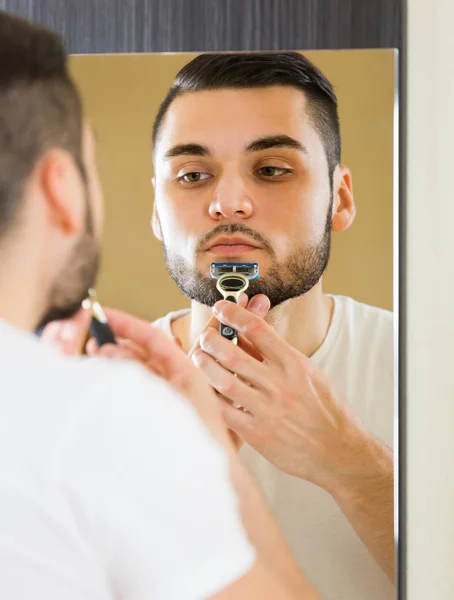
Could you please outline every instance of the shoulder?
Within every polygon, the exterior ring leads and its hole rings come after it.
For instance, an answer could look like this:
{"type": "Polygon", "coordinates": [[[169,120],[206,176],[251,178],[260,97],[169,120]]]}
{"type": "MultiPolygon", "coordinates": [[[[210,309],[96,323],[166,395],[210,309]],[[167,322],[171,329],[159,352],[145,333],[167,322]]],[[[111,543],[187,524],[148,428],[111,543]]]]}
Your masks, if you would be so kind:
{"type": "Polygon", "coordinates": [[[359,302],[351,298],[343,296],[334,296],[335,306],[332,324],[328,335],[331,341],[329,345],[338,357],[345,354],[349,356],[349,362],[361,364],[363,368],[375,365],[374,369],[380,367],[391,373],[393,368],[394,356],[394,324],[393,313],[378,307],[359,302]]]}
{"type": "Polygon", "coordinates": [[[377,335],[385,339],[392,339],[394,319],[392,312],[378,307],[359,302],[350,297],[342,296],[333,296],[335,303],[335,311],[338,312],[343,324],[357,334],[366,336],[377,335]]]}

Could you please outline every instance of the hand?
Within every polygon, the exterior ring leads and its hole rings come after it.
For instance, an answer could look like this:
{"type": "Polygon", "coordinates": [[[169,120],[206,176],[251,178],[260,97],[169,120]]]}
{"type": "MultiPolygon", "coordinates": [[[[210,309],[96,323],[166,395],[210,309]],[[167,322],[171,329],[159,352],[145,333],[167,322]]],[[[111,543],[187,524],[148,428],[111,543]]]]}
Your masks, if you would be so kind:
{"type": "Polygon", "coordinates": [[[329,380],[308,358],[297,351],[284,340],[261,318],[232,303],[221,301],[215,305],[213,312],[216,319],[238,330],[241,338],[255,349],[255,354],[247,352],[221,337],[217,330],[209,328],[201,336],[199,349],[193,353],[192,359],[205,374],[213,387],[230,402],[222,402],[222,410],[227,426],[282,471],[314,483],[332,493],[352,486],[371,477],[370,466],[373,462],[371,454],[375,447],[348,404],[338,394],[329,380]],[[233,408],[231,403],[240,404],[247,412],[233,408]]]}
{"type": "MultiPolygon", "coordinates": [[[[268,298],[262,294],[254,296],[249,300],[247,295],[244,293],[240,296],[239,305],[264,319],[269,310],[270,306],[270,302],[268,298]]],[[[258,360],[261,360],[261,357],[255,349],[253,345],[248,342],[244,337],[239,336],[238,341],[238,345],[246,352],[258,360]]],[[[201,333],[202,335],[211,328],[219,329],[220,322],[214,315],[206,324],[201,333]]],[[[237,433],[230,429],[229,430],[233,443],[238,452],[240,450],[244,442],[237,433]]],[[[192,359],[193,354],[200,349],[200,335],[188,354],[188,357],[192,359]]],[[[224,397],[219,391],[215,390],[219,399],[229,402],[228,398],[224,397]]]]}
{"type": "Polygon", "coordinates": [[[44,329],[40,337],[41,341],[50,344],[55,347],[64,354],[69,355],[82,354],[87,337],[91,320],[91,316],[89,312],[81,308],[74,316],[68,319],[49,323],[44,329]]]}

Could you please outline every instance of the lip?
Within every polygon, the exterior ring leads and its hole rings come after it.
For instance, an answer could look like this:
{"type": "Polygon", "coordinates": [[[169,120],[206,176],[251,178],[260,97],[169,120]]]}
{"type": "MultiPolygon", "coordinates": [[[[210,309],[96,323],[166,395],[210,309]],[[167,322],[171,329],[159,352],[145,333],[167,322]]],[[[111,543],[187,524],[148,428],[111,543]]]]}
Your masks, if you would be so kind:
{"type": "Polygon", "coordinates": [[[238,251],[248,251],[259,247],[250,240],[250,239],[238,236],[223,236],[218,238],[217,238],[204,247],[203,250],[214,251],[212,252],[220,253],[224,250],[228,250],[229,249],[233,251],[236,249],[238,251]]]}
{"type": "Polygon", "coordinates": [[[247,253],[252,251],[257,250],[257,247],[249,245],[241,244],[216,244],[207,251],[218,256],[227,257],[241,256],[247,253]]]}

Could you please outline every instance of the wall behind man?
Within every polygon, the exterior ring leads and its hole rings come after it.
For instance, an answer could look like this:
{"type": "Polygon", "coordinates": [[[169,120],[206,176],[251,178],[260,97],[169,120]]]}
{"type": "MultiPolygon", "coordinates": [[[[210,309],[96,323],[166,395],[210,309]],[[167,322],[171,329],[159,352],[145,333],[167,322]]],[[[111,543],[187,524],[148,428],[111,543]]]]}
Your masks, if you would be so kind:
{"type": "Polygon", "coordinates": [[[159,0],[0,0],[0,8],[21,14],[31,19],[48,25],[63,35],[71,53],[142,52],[191,52],[213,50],[258,50],[308,48],[312,49],[357,48],[386,48],[401,47],[402,0],[159,0]]]}
{"type": "MultiPolygon", "coordinates": [[[[82,91],[87,111],[98,133],[98,158],[106,199],[106,225],[103,243],[103,263],[98,289],[101,300],[151,320],[171,310],[188,306],[188,301],[180,292],[167,273],[160,243],[154,239],[150,225],[153,198],[150,136],[154,116],[177,71],[196,54],[176,54],[172,55],[144,55],[72,56],[71,70],[82,91]]],[[[331,80],[338,94],[343,146],[343,160],[352,170],[357,211],[357,220],[348,232],[333,235],[332,257],[324,281],[325,291],[353,296],[358,300],[392,309],[392,286],[393,128],[393,114],[395,67],[395,54],[389,50],[371,51],[318,51],[305,53],[331,80]]]]}

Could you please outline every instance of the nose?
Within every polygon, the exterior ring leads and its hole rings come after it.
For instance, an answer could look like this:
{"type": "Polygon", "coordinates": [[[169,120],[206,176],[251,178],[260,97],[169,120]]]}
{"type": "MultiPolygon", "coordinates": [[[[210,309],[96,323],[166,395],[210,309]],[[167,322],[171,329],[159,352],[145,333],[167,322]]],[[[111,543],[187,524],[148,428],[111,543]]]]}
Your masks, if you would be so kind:
{"type": "Polygon", "coordinates": [[[250,218],[253,212],[253,204],[247,192],[246,186],[240,181],[234,183],[230,178],[229,182],[225,181],[219,183],[209,207],[209,215],[215,220],[230,219],[239,219],[241,220],[250,218]]]}

